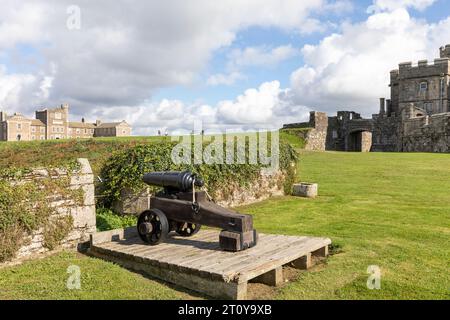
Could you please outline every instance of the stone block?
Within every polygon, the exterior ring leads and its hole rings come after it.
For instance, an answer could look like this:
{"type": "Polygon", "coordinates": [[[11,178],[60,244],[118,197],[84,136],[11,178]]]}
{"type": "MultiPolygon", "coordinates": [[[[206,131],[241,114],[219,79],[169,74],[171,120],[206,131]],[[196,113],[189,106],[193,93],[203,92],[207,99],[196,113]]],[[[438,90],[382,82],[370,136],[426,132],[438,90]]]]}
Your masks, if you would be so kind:
{"type": "Polygon", "coordinates": [[[92,174],[78,174],[71,177],[70,185],[72,186],[76,186],[88,184],[93,184],[94,182],[94,175],[92,174]]]}
{"type": "Polygon", "coordinates": [[[96,216],[95,205],[90,206],[74,207],[70,209],[70,214],[72,215],[73,219],[73,226],[76,228],[82,228],[96,226],[96,216]]]}
{"type": "Polygon", "coordinates": [[[298,184],[294,184],[293,187],[293,195],[296,196],[302,197],[313,198],[317,197],[318,193],[318,184],[316,183],[300,183],[298,184]]]}

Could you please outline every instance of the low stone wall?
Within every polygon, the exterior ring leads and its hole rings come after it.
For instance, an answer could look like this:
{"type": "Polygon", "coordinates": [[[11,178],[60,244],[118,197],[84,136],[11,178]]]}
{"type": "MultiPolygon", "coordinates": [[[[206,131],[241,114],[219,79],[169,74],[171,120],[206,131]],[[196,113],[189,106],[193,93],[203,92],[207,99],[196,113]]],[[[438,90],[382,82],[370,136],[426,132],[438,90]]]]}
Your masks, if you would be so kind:
{"type": "MultiPolygon", "coordinates": [[[[252,183],[246,187],[242,187],[238,185],[231,186],[232,191],[221,192],[219,191],[214,195],[214,199],[217,204],[226,207],[231,207],[249,204],[264,200],[270,197],[284,195],[284,190],[283,185],[284,179],[284,175],[281,171],[269,172],[262,170],[258,178],[252,183]]],[[[147,190],[138,193],[127,190],[122,192],[122,200],[115,204],[114,209],[121,214],[130,215],[136,215],[148,209],[150,201],[149,199],[151,195],[147,190]]]]}
{"type": "MultiPolygon", "coordinates": [[[[64,199],[56,194],[49,199],[51,207],[55,208],[58,216],[72,216],[73,224],[71,230],[66,238],[61,243],[60,248],[75,248],[80,243],[89,241],[89,235],[96,232],[96,216],[94,190],[94,176],[90,165],[87,159],[77,159],[80,167],[77,171],[69,173],[64,170],[57,170],[37,169],[28,174],[20,181],[14,183],[21,183],[21,181],[31,181],[50,177],[53,179],[66,179],[70,176],[70,189],[74,190],[81,189],[83,196],[82,203],[71,199],[64,199]]],[[[34,232],[30,236],[26,236],[28,244],[20,248],[16,256],[12,261],[8,261],[6,264],[16,263],[20,261],[50,251],[44,245],[44,241],[43,228],[34,232]]]]}
{"type": "Polygon", "coordinates": [[[450,113],[446,113],[444,114],[439,114],[423,117],[423,119],[419,119],[420,124],[425,123],[425,125],[417,125],[411,126],[412,121],[408,119],[403,128],[404,134],[401,140],[401,150],[405,152],[439,152],[450,153],[450,113]]]}

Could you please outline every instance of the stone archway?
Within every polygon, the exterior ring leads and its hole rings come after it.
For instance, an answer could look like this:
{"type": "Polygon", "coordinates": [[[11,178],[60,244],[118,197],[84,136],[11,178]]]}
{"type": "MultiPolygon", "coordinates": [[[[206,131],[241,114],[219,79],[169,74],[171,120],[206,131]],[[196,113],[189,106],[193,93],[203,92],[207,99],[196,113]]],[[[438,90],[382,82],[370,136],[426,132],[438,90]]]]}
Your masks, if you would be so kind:
{"type": "Polygon", "coordinates": [[[367,130],[354,130],[349,133],[347,139],[347,151],[362,152],[370,152],[372,144],[372,132],[367,130]]]}

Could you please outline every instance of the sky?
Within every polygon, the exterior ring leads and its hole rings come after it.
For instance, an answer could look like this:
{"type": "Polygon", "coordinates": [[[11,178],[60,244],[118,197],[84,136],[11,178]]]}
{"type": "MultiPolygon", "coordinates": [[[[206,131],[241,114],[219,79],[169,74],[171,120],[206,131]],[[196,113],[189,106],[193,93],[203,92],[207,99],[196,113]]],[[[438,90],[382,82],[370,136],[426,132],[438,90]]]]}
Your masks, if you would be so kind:
{"type": "Polygon", "coordinates": [[[307,121],[311,110],[324,111],[331,115],[338,110],[352,110],[368,116],[378,111],[378,97],[389,97],[389,71],[397,68],[400,62],[427,59],[431,61],[439,56],[439,47],[450,43],[450,2],[445,0],[303,0],[220,0],[113,1],[63,0],[0,0],[0,109],[9,113],[19,112],[32,118],[36,109],[69,103],[72,122],[84,118],[88,121],[126,121],[133,125],[133,135],[155,135],[159,130],[170,133],[193,130],[194,120],[201,120],[205,131],[278,128],[284,123],[307,121]]]}

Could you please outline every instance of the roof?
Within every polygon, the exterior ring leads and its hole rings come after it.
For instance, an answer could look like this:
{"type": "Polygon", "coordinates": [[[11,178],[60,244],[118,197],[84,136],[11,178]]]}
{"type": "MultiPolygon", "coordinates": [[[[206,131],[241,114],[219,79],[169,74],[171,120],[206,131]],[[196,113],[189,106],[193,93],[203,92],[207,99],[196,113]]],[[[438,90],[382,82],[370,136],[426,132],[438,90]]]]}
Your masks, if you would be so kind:
{"type": "Polygon", "coordinates": [[[129,126],[129,124],[127,122],[123,121],[121,122],[104,123],[100,123],[97,127],[98,128],[114,128],[120,125],[126,124],[125,125],[129,126]]]}
{"type": "Polygon", "coordinates": [[[36,126],[45,126],[45,125],[41,120],[33,119],[31,121],[31,125],[36,126]]]}
{"type": "Polygon", "coordinates": [[[74,128],[91,128],[93,129],[97,127],[95,125],[91,123],[81,122],[70,122],[68,123],[69,127],[74,128]]]}

